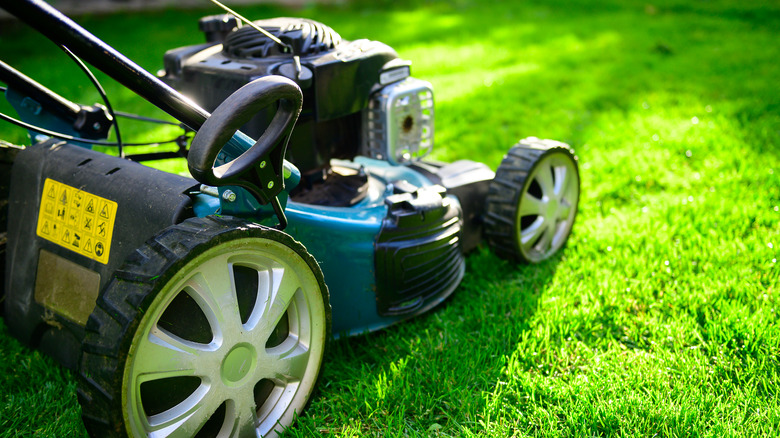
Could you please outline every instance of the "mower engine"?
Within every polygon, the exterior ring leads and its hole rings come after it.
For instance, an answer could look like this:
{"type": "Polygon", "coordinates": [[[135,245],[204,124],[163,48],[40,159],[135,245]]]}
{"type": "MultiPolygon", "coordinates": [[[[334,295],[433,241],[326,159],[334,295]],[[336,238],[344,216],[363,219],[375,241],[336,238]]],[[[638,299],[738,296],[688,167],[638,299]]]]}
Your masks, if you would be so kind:
{"type": "MultiPolygon", "coordinates": [[[[256,78],[272,74],[285,76],[296,82],[303,91],[303,107],[288,147],[288,157],[309,180],[316,182],[329,167],[331,158],[351,159],[358,155],[399,164],[422,158],[433,149],[433,90],[428,82],[410,77],[410,62],[400,59],[394,50],[381,42],[366,40],[344,41],[332,28],[312,20],[296,18],[277,18],[255,21],[257,25],[287,44],[300,59],[299,69],[290,53],[266,36],[249,26],[237,27],[236,19],[229,15],[203,17],[199,24],[209,43],[172,50],[165,55],[163,80],[211,112],[235,90],[256,78]]],[[[274,114],[272,109],[255,116],[242,130],[255,138],[264,132],[274,114]]]]}

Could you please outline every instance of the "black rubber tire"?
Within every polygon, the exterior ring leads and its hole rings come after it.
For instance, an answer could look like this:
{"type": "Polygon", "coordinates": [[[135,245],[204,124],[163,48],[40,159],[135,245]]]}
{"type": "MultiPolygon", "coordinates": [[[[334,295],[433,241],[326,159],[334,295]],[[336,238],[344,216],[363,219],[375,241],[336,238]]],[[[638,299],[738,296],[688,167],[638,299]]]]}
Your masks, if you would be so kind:
{"type": "Polygon", "coordinates": [[[485,237],[490,247],[502,258],[524,263],[538,263],[549,258],[564,246],[569,236],[576,217],[580,186],[577,158],[569,145],[551,140],[541,140],[534,137],[529,137],[521,141],[511,148],[504,157],[490,185],[486,202],[485,229],[485,237]],[[550,251],[541,252],[524,250],[521,240],[521,218],[519,214],[523,194],[529,191],[538,190],[538,182],[536,187],[532,187],[535,172],[540,163],[546,163],[552,156],[569,163],[573,166],[573,176],[576,181],[576,194],[570,207],[574,210],[568,217],[564,236],[557,238],[557,245],[551,245],[550,251]]]}
{"type": "MultiPolygon", "coordinates": [[[[80,361],[78,395],[84,423],[90,435],[96,437],[124,437],[128,435],[122,398],[123,382],[129,349],[145,313],[158,295],[180,269],[186,269],[190,261],[219,244],[249,237],[271,240],[287,247],[302,258],[313,274],[321,292],[325,317],[325,340],[330,338],[331,315],[328,291],[318,264],[302,245],[283,232],[234,218],[209,216],[205,218],[193,218],[163,230],[128,257],[125,263],[114,275],[97,300],[96,306],[87,323],[80,361]]],[[[314,388],[321,370],[320,366],[314,379],[314,388]]]]}

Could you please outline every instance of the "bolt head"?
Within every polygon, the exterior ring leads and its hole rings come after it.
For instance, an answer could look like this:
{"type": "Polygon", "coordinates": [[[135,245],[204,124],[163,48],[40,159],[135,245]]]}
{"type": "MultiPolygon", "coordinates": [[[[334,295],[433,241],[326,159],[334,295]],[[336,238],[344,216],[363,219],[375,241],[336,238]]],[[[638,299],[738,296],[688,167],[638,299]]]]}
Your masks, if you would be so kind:
{"type": "Polygon", "coordinates": [[[237,199],[237,195],[231,190],[228,189],[223,192],[222,197],[225,200],[229,202],[233,202],[237,199]]]}

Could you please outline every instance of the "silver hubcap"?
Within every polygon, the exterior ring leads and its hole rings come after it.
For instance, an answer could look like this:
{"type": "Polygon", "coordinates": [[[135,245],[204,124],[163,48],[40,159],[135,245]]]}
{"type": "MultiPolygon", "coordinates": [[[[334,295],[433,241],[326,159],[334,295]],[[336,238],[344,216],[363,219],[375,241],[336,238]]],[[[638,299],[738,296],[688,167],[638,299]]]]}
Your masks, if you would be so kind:
{"type": "Polygon", "coordinates": [[[126,421],[134,436],[172,436],[191,437],[205,426],[219,436],[243,437],[273,434],[274,428],[290,424],[295,414],[303,408],[313,388],[320,364],[325,338],[325,310],[317,281],[307,264],[287,246],[271,240],[252,238],[231,241],[206,251],[182,268],[158,295],[142,320],[129,352],[125,373],[123,403],[126,408],[126,421]],[[194,341],[175,328],[175,324],[195,324],[199,317],[212,341],[194,341]],[[181,307],[182,293],[185,300],[198,306],[181,307]]]}
{"type": "Polygon", "coordinates": [[[579,181],[574,162],[563,152],[554,152],[544,157],[529,176],[520,200],[516,222],[520,248],[524,256],[531,261],[541,261],[550,256],[561,247],[570,233],[576,212],[579,192],[579,181]]]}

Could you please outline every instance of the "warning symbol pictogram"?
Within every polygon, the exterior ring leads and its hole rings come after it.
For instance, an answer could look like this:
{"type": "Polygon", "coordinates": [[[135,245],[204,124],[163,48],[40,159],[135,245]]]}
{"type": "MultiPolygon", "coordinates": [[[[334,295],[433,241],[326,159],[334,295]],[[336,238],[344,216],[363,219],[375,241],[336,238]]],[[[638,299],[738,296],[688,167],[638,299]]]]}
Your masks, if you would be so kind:
{"type": "Polygon", "coordinates": [[[107,229],[106,225],[106,221],[102,220],[101,220],[97,222],[97,235],[101,237],[106,237],[106,233],[107,229]]]}
{"type": "Polygon", "coordinates": [[[91,232],[93,227],[93,218],[89,216],[84,216],[82,223],[82,228],[84,231],[91,232]]]}
{"type": "Polygon", "coordinates": [[[118,206],[116,202],[47,178],[41,193],[42,201],[39,207],[38,222],[36,228],[36,235],[42,238],[76,253],[104,264],[108,264],[115,219],[118,206]]]}
{"type": "Polygon", "coordinates": [[[106,219],[109,219],[109,216],[108,205],[104,203],[100,211],[100,217],[102,217],[106,219]]]}

